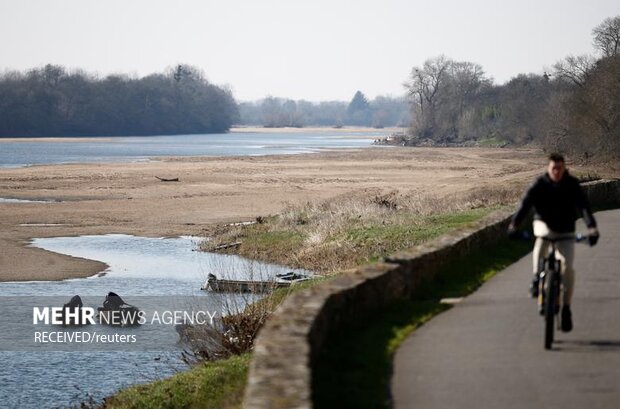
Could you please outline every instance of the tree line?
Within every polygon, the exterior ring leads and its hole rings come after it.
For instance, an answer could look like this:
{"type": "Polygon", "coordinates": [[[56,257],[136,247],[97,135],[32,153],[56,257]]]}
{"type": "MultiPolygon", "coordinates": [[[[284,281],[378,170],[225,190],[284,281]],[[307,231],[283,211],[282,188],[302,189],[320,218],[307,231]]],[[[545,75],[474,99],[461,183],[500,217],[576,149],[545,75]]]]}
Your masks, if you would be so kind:
{"type": "Polygon", "coordinates": [[[338,101],[325,101],[316,103],[303,100],[295,100],[283,98],[268,97],[258,101],[240,103],[240,125],[255,125],[267,127],[289,127],[322,126],[338,127],[345,126],[371,126],[377,128],[392,126],[408,127],[410,122],[410,109],[406,97],[379,96],[370,101],[361,91],[357,91],[350,102],[338,101]]]}
{"type": "Polygon", "coordinates": [[[494,85],[481,66],[475,63],[455,61],[444,56],[429,59],[421,66],[412,68],[406,87],[412,111],[412,120],[406,144],[507,144],[516,145],[537,144],[550,151],[555,150],[587,158],[594,156],[620,157],[620,16],[605,20],[591,31],[597,55],[569,56],[553,65],[552,69],[542,74],[520,74],[503,85],[494,85]]]}
{"type": "Polygon", "coordinates": [[[24,72],[6,72],[0,76],[0,136],[85,136],[152,135],[226,132],[238,118],[238,107],[230,90],[210,83],[199,69],[183,65],[141,78],[135,78],[125,75],[111,75],[101,78],[83,71],[69,71],[60,65],[47,65],[24,72]]]}

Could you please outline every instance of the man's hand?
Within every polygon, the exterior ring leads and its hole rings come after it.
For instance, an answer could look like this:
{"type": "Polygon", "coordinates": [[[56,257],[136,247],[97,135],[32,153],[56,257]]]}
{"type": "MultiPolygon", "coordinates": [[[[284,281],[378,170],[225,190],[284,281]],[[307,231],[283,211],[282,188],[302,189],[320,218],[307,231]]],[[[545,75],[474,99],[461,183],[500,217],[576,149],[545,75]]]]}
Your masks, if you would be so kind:
{"type": "Polygon", "coordinates": [[[590,246],[592,246],[596,245],[599,239],[600,235],[598,229],[595,227],[588,229],[588,238],[590,246]]]}

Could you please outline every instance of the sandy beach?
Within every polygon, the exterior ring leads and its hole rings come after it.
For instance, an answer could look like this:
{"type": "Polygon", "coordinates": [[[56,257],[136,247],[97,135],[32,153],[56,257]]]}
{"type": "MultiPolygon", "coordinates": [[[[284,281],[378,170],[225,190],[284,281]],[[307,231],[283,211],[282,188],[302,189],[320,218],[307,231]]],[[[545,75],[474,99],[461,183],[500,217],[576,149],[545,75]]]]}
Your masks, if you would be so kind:
{"type": "Polygon", "coordinates": [[[26,246],[31,238],[95,234],[118,233],[150,236],[207,235],[217,224],[252,220],[259,216],[278,213],[288,205],[327,199],[342,195],[365,195],[389,192],[439,196],[456,194],[486,187],[521,185],[543,170],[545,157],[540,151],[529,149],[427,148],[390,148],[374,147],[365,149],[329,151],[313,154],[251,157],[202,158],[167,158],[154,162],[115,164],[78,164],[37,166],[0,170],[0,198],[52,200],[48,203],[0,203],[0,281],[51,280],[88,276],[106,269],[103,263],[69,257],[26,246]],[[179,182],[162,182],[156,178],[179,178],[179,182]]]}

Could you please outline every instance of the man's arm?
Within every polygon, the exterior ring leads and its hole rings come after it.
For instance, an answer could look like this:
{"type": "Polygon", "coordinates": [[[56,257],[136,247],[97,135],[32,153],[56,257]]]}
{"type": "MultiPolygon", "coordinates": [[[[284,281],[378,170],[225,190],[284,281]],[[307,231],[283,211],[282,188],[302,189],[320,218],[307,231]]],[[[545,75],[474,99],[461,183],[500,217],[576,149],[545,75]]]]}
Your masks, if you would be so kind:
{"type": "Polygon", "coordinates": [[[533,206],[536,187],[538,183],[537,179],[526,191],[522,199],[519,207],[516,213],[513,216],[509,228],[510,231],[517,229],[529,212],[533,206]]]}
{"type": "Polygon", "coordinates": [[[582,216],[587,227],[591,229],[596,228],[597,224],[595,219],[592,213],[591,207],[588,199],[586,195],[579,182],[575,182],[575,189],[576,205],[579,211],[582,216]]]}
{"type": "Polygon", "coordinates": [[[577,181],[575,185],[576,203],[577,207],[581,214],[588,229],[588,233],[589,237],[590,245],[595,245],[598,240],[599,234],[596,221],[592,213],[591,207],[588,199],[585,193],[577,181]]]}

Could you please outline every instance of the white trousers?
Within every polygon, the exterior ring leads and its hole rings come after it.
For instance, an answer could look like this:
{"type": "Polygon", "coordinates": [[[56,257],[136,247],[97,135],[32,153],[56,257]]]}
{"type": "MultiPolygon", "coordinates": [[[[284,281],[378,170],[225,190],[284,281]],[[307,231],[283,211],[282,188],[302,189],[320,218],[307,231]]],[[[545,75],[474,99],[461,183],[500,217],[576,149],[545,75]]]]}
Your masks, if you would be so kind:
{"type": "MultiPolygon", "coordinates": [[[[574,291],[575,273],[573,266],[575,244],[574,240],[564,240],[556,242],[556,257],[561,263],[561,269],[563,289],[563,305],[570,305],[574,291]]],[[[546,236],[550,238],[569,237],[575,236],[572,234],[561,234],[550,231],[545,223],[539,220],[535,220],[533,224],[534,234],[537,238],[533,250],[533,270],[534,274],[538,273],[542,264],[542,259],[548,254],[551,244],[540,237],[546,236]]]]}

